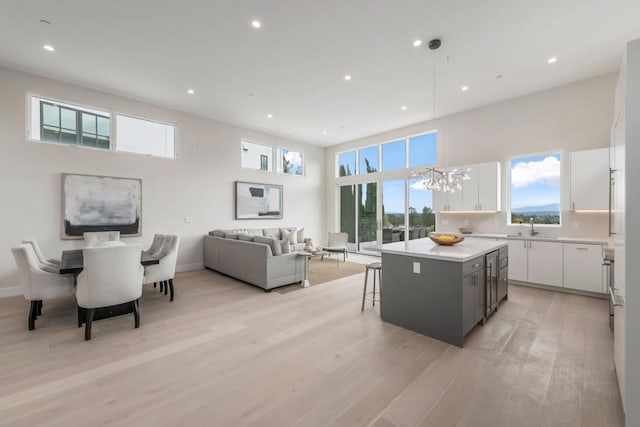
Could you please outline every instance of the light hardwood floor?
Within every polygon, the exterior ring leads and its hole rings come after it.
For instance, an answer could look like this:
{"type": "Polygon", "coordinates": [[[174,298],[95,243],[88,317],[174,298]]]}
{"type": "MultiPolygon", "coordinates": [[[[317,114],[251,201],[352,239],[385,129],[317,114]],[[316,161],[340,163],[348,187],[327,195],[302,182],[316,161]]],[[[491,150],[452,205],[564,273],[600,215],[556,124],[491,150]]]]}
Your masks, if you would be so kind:
{"type": "Polygon", "coordinates": [[[45,303],[36,331],[26,331],[27,304],[21,297],[0,300],[0,422],[4,425],[72,426],[76,425],[283,426],[455,426],[623,426],[623,418],[612,360],[607,301],[511,285],[509,299],[484,327],[478,326],[468,337],[463,350],[380,321],[377,308],[360,311],[363,274],[285,294],[269,293],[204,270],[179,274],[175,281],[176,299],[172,304],[151,287],[146,287],[141,302],[141,329],[134,329],[131,315],[95,322],[92,341],[84,342],[82,329],[77,328],[74,300],[45,303]]]}

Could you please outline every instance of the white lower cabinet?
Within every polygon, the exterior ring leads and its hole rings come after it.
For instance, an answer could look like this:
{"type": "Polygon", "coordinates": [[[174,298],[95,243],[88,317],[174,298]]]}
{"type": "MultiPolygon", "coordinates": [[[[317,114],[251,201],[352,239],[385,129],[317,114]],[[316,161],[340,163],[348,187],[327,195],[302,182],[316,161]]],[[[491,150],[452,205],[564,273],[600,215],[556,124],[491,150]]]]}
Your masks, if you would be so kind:
{"type": "Polygon", "coordinates": [[[535,241],[529,241],[528,260],[528,282],[553,286],[563,287],[563,244],[555,242],[535,241]]]}
{"type": "Polygon", "coordinates": [[[603,287],[602,254],[602,244],[584,244],[531,240],[509,240],[509,265],[508,278],[512,280],[598,293],[607,293],[603,287]]]}
{"type": "Polygon", "coordinates": [[[587,291],[600,293],[604,293],[602,271],[602,245],[565,243],[564,246],[564,287],[567,288],[587,291]]]}
{"type": "Polygon", "coordinates": [[[527,258],[528,248],[527,241],[521,240],[509,240],[508,243],[509,254],[508,267],[508,279],[513,280],[527,282],[527,272],[528,262],[527,258]]]}

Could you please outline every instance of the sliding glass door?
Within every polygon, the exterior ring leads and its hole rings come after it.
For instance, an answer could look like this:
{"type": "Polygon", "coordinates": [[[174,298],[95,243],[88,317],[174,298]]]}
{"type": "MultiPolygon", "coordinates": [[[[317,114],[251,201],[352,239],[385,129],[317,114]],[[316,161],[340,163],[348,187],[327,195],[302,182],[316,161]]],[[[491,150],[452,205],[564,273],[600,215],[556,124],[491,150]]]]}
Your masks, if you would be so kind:
{"type": "Polygon", "coordinates": [[[374,251],[379,248],[378,235],[378,184],[375,182],[370,182],[357,185],[358,189],[358,249],[360,252],[365,251],[374,251]]]}
{"type": "Polygon", "coordinates": [[[395,180],[391,181],[383,181],[382,184],[382,235],[382,243],[388,243],[405,240],[406,236],[405,228],[406,218],[405,200],[406,180],[395,180]]]}
{"type": "Polygon", "coordinates": [[[339,187],[339,214],[340,232],[346,232],[348,235],[348,250],[353,251],[357,251],[356,232],[356,185],[344,185],[339,187]]]}

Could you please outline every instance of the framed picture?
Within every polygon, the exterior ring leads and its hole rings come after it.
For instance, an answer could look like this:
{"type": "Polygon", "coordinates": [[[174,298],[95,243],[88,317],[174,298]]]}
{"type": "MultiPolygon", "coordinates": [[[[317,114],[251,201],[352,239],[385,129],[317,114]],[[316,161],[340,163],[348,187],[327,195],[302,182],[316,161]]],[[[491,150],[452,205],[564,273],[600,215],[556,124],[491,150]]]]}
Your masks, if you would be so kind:
{"type": "Polygon", "coordinates": [[[63,211],[62,238],[67,239],[82,238],[84,232],[107,231],[119,231],[122,236],[139,236],[141,232],[142,179],[72,174],[62,174],[62,207],[63,211]]]}
{"type": "Polygon", "coordinates": [[[255,183],[235,181],[235,218],[239,220],[244,219],[283,219],[283,186],[281,185],[255,183]]]}

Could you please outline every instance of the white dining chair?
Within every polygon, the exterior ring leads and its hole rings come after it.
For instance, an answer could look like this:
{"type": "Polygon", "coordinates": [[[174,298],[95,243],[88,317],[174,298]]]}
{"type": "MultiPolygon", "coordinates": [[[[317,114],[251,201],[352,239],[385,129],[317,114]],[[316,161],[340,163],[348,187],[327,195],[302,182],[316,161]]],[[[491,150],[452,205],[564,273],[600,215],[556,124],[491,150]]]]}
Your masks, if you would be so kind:
{"type": "Polygon", "coordinates": [[[85,247],[91,247],[95,246],[99,243],[105,241],[120,241],[120,231],[103,231],[101,232],[87,232],[83,233],[83,237],[85,242],[85,247]]]}
{"type": "Polygon", "coordinates": [[[173,280],[175,276],[175,271],[180,237],[176,235],[165,235],[164,243],[161,252],[156,256],[160,259],[159,264],[146,266],[144,284],[160,282],[161,292],[164,288],[164,294],[167,295],[168,290],[170,293],[170,301],[174,301],[174,287],[173,280]]]}
{"type": "Polygon", "coordinates": [[[146,250],[144,252],[154,257],[156,257],[160,254],[165,239],[165,235],[163,234],[159,234],[155,233],[150,247],[146,250]]]}
{"type": "Polygon", "coordinates": [[[78,328],[85,322],[85,340],[91,340],[91,331],[96,309],[124,304],[128,304],[134,315],[135,328],[139,328],[140,320],[137,301],[142,293],[142,285],[144,274],[144,268],[140,263],[142,250],[140,246],[134,245],[121,245],[123,246],[83,248],[84,268],[77,278],[76,298],[78,305],[78,328]]]}
{"type": "Polygon", "coordinates": [[[47,300],[71,296],[73,296],[73,275],[62,275],[44,270],[31,244],[23,244],[12,248],[12,252],[17,266],[24,297],[28,301],[30,301],[30,307],[28,319],[28,330],[35,330],[35,321],[42,313],[43,300],[47,300]]]}
{"type": "Polygon", "coordinates": [[[40,263],[51,267],[59,269],[60,265],[60,260],[46,257],[41,250],[39,245],[35,239],[27,239],[22,241],[23,244],[28,244],[32,246],[34,250],[36,256],[40,263]]]}

